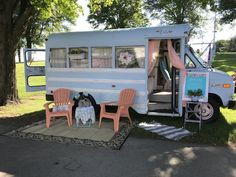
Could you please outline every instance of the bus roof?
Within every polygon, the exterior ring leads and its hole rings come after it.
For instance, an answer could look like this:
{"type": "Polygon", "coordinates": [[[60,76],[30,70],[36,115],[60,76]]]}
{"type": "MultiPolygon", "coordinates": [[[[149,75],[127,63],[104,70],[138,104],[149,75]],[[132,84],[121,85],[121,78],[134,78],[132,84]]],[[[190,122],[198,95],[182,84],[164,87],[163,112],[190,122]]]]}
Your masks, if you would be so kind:
{"type": "Polygon", "coordinates": [[[56,47],[71,46],[100,46],[108,45],[106,46],[117,45],[143,45],[147,38],[152,39],[171,39],[184,37],[188,36],[190,29],[191,29],[189,24],[180,24],[176,25],[172,25],[160,26],[150,27],[128,28],[119,29],[99,30],[75,32],[54,33],[48,36],[47,45],[56,47]]]}

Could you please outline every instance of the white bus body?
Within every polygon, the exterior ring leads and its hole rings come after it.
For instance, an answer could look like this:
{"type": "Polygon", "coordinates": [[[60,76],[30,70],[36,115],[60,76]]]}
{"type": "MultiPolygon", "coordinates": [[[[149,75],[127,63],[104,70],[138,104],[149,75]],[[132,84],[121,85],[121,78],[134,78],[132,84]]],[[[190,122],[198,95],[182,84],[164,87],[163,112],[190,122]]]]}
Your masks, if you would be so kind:
{"type": "MultiPolygon", "coordinates": [[[[91,94],[97,104],[106,101],[117,100],[121,90],[125,88],[134,88],[137,92],[133,109],[140,114],[176,116],[182,116],[183,111],[182,102],[182,72],[176,69],[172,66],[167,54],[166,41],[171,38],[174,47],[188,70],[193,71],[209,72],[209,103],[205,103],[205,115],[204,120],[208,121],[212,120],[218,116],[219,106],[229,106],[234,104],[233,97],[234,88],[232,78],[225,73],[213,69],[197,58],[187,44],[190,28],[188,24],[177,25],[124,29],[107,30],[101,31],[56,33],[49,36],[46,42],[46,59],[45,63],[46,85],[46,94],[48,99],[51,99],[52,91],[58,88],[67,88],[77,92],[85,92],[91,94]],[[151,74],[149,73],[150,65],[150,44],[152,40],[158,45],[158,53],[155,65],[151,74]],[[161,64],[160,60],[164,61],[165,68],[160,68],[161,64]],[[223,88],[223,84],[228,84],[232,87],[223,88]],[[167,70],[167,75],[164,74],[167,70]]],[[[44,75],[44,71],[38,67],[29,67],[26,63],[26,80],[31,75],[44,75]]],[[[43,87],[34,87],[27,85],[27,91],[35,91],[43,89],[43,87]]],[[[25,49],[25,53],[33,51],[25,49]]]]}

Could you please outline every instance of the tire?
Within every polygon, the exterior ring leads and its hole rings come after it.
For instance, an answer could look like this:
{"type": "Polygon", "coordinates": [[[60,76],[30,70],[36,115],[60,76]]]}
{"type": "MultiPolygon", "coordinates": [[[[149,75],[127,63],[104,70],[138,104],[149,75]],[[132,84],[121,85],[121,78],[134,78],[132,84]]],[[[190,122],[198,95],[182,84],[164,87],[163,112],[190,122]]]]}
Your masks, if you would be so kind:
{"type": "MultiPolygon", "coordinates": [[[[219,119],[220,109],[219,104],[216,100],[211,97],[209,97],[208,100],[208,102],[203,104],[202,122],[205,123],[209,123],[215,121],[218,117],[219,119]]],[[[196,118],[200,119],[200,105],[195,105],[193,109],[195,110],[193,111],[198,113],[194,113],[196,118]]]]}

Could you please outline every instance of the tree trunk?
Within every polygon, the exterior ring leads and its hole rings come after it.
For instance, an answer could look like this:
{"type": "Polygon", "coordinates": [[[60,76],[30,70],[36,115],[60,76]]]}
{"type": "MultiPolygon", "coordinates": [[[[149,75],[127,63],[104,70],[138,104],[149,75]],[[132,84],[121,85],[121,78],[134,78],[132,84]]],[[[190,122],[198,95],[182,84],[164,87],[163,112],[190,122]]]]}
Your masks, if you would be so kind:
{"type": "Polygon", "coordinates": [[[18,44],[23,33],[28,20],[32,16],[33,11],[30,7],[29,1],[25,0],[12,0],[10,1],[0,0],[0,27],[1,25],[0,32],[0,106],[6,105],[9,102],[16,103],[20,102],[19,101],[18,93],[16,84],[15,63],[15,52],[17,49],[18,44]]]}
{"type": "Polygon", "coordinates": [[[1,29],[0,30],[0,54],[1,52],[0,59],[0,72],[1,70],[0,79],[0,106],[5,105],[9,102],[11,102],[18,103],[19,101],[18,93],[16,84],[15,71],[15,54],[16,44],[14,44],[11,33],[9,32],[10,28],[9,22],[2,20],[1,19],[0,23],[3,24],[1,29]]]}
{"type": "MultiPolygon", "coordinates": [[[[32,48],[32,42],[31,37],[26,34],[26,44],[27,48],[32,48]]],[[[29,32],[28,34],[30,34],[29,32]]]]}
{"type": "Polygon", "coordinates": [[[2,45],[0,48],[1,48],[0,53],[1,53],[0,58],[1,71],[0,84],[0,105],[5,105],[10,102],[17,103],[19,102],[19,100],[16,82],[15,71],[15,52],[11,50],[10,45],[8,45],[8,48],[4,47],[2,51],[2,45]]]}
{"type": "Polygon", "coordinates": [[[15,71],[15,54],[14,50],[16,47],[12,39],[11,32],[9,35],[9,29],[10,27],[6,21],[2,20],[1,19],[0,23],[3,24],[1,29],[0,30],[0,54],[1,52],[0,59],[0,68],[1,66],[0,72],[1,70],[0,79],[0,105],[4,105],[8,102],[14,102],[18,103],[19,100],[18,95],[16,84],[15,71]]]}
{"type": "Polygon", "coordinates": [[[22,48],[18,47],[17,49],[18,61],[20,64],[21,62],[21,53],[20,49],[22,48]]]}

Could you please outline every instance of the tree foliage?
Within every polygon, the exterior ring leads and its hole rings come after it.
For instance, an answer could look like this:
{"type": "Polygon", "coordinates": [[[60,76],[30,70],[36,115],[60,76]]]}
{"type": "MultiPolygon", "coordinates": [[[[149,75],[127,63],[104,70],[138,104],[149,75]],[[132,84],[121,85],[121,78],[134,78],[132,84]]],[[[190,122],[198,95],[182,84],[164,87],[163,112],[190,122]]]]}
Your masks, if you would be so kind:
{"type": "Polygon", "coordinates": [[[130,27],[134,27],[145,26],[148,24],[148,20],[145,14],[142,10],[142,0],[90,0],[88,6],[90,10],[90,13],[88,17],[88,22],[92,24],[94,28],[101,27],[101,26],[106,29],[112,29],[130,27]]]}
{"type": "Polygon", "coordinates": [[[236,36],[234,36],[234,37],[230,39],[229,44],[229,52],[236,52],[236,36]]]}
{"type": "Polygon", "coordinates": [[[82,12],[82,8],[76,2],[76,0],[65,0],[63,1],[49,1],[45,4],[38,4],[43,6],[43,8],[39,8],[39,9],[33,16],[29,22],[26,29],[25,34],[26,43],[28,48],[31,48],[32,44],[32,43],[38,45],[42,44],[49,33],[53,32],[57,32],[66,30],[67,31],[70,24],[74,25],[77,18],[79,14],[79,12],[82,12]]]}
{"type": "Polygon", "coordinates": [[[189,23],[194,27],[198,27],[202,19],[201,12],[202,9],[206,8],[208,4],[212,4],[214,2],[211,0],[190,0],[192,1],[184,0],[145,0],[145,8],[149,11],[152,16],[153,17],[159,19],[166,24],[176,24],[189,23]]]}
{"type": "Polygon", "coordinates": [[[217,41],[216,42],[216,52],[227,52],[229,47],[229,41],[227,40],[219,40],[217,41]]]}
{"type": "Polygon", "coordinates": [[[218,40],[216,43],[216,51],[219,52],[236,52],[236,36],[233,37],[229,40],[218,40]]]}
{"type": "Polygon", "coordinates": [[[236,19],[236,1],[234,0],[220,0],[219,7],[219,11],[222,15],[220,22],[225,24],[233,22],[234,19],[236,19]]]}
{"type": "Polygon", "coordinates": [[[52,26],[56,25],[59,18],[61,21],[66,20],[71,17],[77,17],[79,5],[78,7],[76,0],[26,0],[0,0],[0,25],[1,23],[0,32],[0,73],[0,106],[5,105],[8,101],[13,102],[18,102],[18,96],[16,84],[15,71],[15,53],[20,41],[28,26],[35,16],[36,14],[47,21],[52,26]],[[57,21],[50,21],[52,18],[53,20],[55,16],[57,21]]]}

